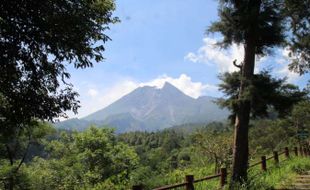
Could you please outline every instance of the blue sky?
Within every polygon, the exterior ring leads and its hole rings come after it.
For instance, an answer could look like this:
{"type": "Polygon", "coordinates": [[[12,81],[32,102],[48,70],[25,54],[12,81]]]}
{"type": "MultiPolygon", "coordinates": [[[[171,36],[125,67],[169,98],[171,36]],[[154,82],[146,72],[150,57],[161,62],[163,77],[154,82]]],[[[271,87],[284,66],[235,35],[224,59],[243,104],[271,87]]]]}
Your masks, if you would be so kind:
{"type": "MultiPolygon", "coordinates": [[[[104,56],[106,60],[100,63],[96,63],[93,68],[81,70],[70,69],[72,76],[71,80],[79,94],[82,107],[77,116],[69,115],[73,117],[82,117],[106,106],[139,86],[150,85],[159,87],[166,81],[170,82],[187,94],[195,98],[202,95],[221,96],[216,87],[218,83],[217,75],[222,72],[233,71],[232,60],[237,59],[241,61],[243,54],[242,46],[233,45],[229,50],[223,50],[213,47],[214,42],[221,37],[216,35],[206,36],[205,31],[210,24],[217,19],[217,1],[209,0],[116,0],[117,8],[114,15],[119,17],[121,22],[112,26],[108,34],[112,39],[105,45],[106,49],[104,56]]],[[[267,67],[272,67],[275,75],[280,77],[287,76],[290,82],[304,86],[308,80],[308,76],[301,77],[287,70],[288,57],[286,50],[276,49],[273,56],[264,58],[258,61],[257,71],[267,67]]]]}

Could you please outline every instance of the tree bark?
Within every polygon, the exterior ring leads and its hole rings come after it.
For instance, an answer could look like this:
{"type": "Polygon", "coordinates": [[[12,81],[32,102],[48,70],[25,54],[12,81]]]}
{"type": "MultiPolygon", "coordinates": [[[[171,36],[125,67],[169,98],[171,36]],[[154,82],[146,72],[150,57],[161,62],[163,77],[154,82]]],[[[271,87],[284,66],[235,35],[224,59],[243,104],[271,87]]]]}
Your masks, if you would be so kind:
{"type": "MultiPolygon", "coordinates": [[[[29,133],[28,135],[28,143],[26,147],[26,149],[19,163],[15,169],[10,172],[10,175],[7,180],[8,181],[6,185],[5,184],[5,189],[12,190],[14,189],[15,182],[14,179],[14,175],[17,173],[24,162],[30,147],[31,141],[31,137],[29,133]]],[[[6,148],[9,160],[10,160],[10,164],[13,168],[14,162],[14,157],[10,147],[7,143],[6,145],[6,148]]]]}
{"type": "Polygon", "coordinates": [[[218,167],[219,169],[218,164],[218,159],[216,155],[214,153],[215,167],[214,174],[217,174],[218,172],[218,167]]]}
{"type": "MultiPolygon", "coordinates": [[[[8,182],[5,186],[5,189],[12,190],[13,190],[14,184],[14,179],[12,175],[12,173],[11,173],[7,180],[8,180],[8,182]]],[[[8,144],[6,144],[6,148],[8,156],[10,161],[10,165],[13,166],[14,162],[12,153],[8,144]]]]}
{"type": "MultiPolygon", "coordinates": [[[[245,52],[241,75],[241,80],[239,92],[238,103],[238,110],[236,114],[235,127],[234,139],[233,158],[233,165],[232,182],[245,182],[247,179],[248,159],[249,155],[248,138],[248,131],[250,118],[251,104],[251,100],[247,97],[245,97],[246,92],[250,82],[253,77],[254,73],[255,62],[256,46],[256,40],[257,36],[256,34],[257,24],[257,20],[253,20],[248,31],[245,36],[244,51],[245,52]]],[[[261,4],[261,0],[253,0],[247,5],[255,10],[256,17],[252,17],[257,19],[259,12],[261,4]]]]}
{"type": "Polygon", "coordinates": [[[246,82],[252,78],[253,73],[254,63],[255,54],[252,53],[253,47],[246,46],[245,48],[246,52],[244,64],[242,76],[243,80],[242,79],[240,87],[239,104],[238,111],[236,115],[235,127],[234,140],[233,167],[233,171],[232,180],[241,182],[246,180],[247,178],[248,154],[249,153],[248,148],[248,129],[250,117],[251,104],[250,100],[245,100],[243,96],[245,90],[248,85],[246,82]],[[247,62],[246,59],[251,60],[251,62],[247,62]],[[253,56],[253,61],[252,59],[253,56]]]}

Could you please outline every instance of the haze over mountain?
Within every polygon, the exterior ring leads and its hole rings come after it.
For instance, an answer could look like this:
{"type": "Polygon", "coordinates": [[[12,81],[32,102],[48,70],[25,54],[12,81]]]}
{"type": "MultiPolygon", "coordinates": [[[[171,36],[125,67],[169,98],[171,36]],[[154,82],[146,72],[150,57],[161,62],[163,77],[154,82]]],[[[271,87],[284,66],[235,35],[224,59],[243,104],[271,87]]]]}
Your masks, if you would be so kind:
{"type": "Polygon", "coordinates": [[[129,93],[110,105],[87,116],[81,119],[71,119],[57,124],[58,127],[66,129],[73,129],[82,130],[92,124],[100,126],[107,125],[113,127],[115,127],[117,132],[124,132],[140,130],[153,131],[187,123],[209,123],[215,121],[221,121],[227,118],[229,112],[220,108],[214,102],[216,98],[205,96],[200,97],[196,99],[186,95],[181,91],[169,83],[167,81],[162,88],[150,87],[151,86],[140,87],[129,93]]]}

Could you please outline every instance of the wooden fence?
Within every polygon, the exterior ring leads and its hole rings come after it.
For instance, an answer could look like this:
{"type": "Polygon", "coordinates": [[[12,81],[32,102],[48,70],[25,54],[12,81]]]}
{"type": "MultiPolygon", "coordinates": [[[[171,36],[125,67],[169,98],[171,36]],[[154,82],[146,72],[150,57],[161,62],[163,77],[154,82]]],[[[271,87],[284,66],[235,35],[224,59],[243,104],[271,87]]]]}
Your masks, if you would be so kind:
{"type": "MultiPolygon", "coordinates": [[[[194,184],[197,183],[217,178],[219,178],[219,185],[220,187],[224,187],[227,183],[227,175],[228,173],[226,168],[221,168],[220,173],[215,175],[208,176],[198,179],[194,179],[194,175],[186,175],[185,177],[185,181],[181,183],[159,187],[152,190],[165,190],[174,189],[180,187],[185,187],[185,190],[193,190],[195,189],[194,184]]],[[[251,168],[258,165],[262,165],[261,166],[262,171],[267,171],[267,160],[269,160],[273,159],[276,165],[280,162],[279,157],[284,154],[286,159],[290,158],[290,152],[288,147],[285,147],[284,151],[280,152],[274,151],[272,156],[268,157],[264,156],[262,156],[260,161],[249,165],[249,168],[251,168]]],[[[301,148],[294,147],[293,152],[295,156],[310,156],[310,151],[308,148],[304,147],[299,147],[301,148]]],[[[136,185],[132,187],[132,190],[143,190],[143,185],[136,185]]]]}

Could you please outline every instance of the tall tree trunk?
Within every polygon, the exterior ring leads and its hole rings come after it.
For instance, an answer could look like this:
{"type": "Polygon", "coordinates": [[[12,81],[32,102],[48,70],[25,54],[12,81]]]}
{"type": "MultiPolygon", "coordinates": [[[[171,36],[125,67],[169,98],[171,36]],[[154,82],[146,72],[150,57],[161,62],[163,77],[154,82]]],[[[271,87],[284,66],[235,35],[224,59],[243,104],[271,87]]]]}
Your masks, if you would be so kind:
{"type": "MultiPolygon", "coordinates": [[[[13,175],[11,172],[10,175],[7,180],[8,180],[8,184],[7,182],[5,189],[9,190],[13,190],[14,184],[14,180],[13,175]]],[[[7,152],[10,162],[11,167],[13,167],[14,162],[13,157],[12,150],[11,152],[10,147],[7,143],[6,145],[6,148],[7,152]]]]}
{"type": "Polygon", "coordinates": [[[14,178],[12,176],[10,177],[9,178],[8,190],[13,190],[14,188],[14,178]]]}
{"type": "Polygon", "coordinates": [[[259,12],[261,4],[261,0],[251,0],[248,6],[254,11],[255,16],[251,15],[253,19],[250,28],[245,37],[244,50],[245,53],[242,67],[240,88],[238,100],[238,110],[236,114],[235,127],[234,139],[233,158],[233,165],[232,182],[243,182],[247,180],[248,158],[249,157],[248,132],[250,118],[251,104],[251,100],[246,96],[249,84],[254,74],[255,60],[256,47],[256,43],[257,19],[258,15],[259,17],[259,12]]]}
{"type": "Polygon", "coordinates": [[[248,148],[248,129],[250,117],[251,104],[250,100],[246,99],[244,96],[246,89],[248,85],[248,81],[250,81],[252,77],[254,72],[255,56],[255,47],[251,44],[246,44],[245,49],[245,55],[241,82],[240,86],[239,103],[238,111],[236,115],[235,128],[234,138],[233,167],[233,171],[232,180],[241,182],[247,179],[248,154],[249,153],[248,148]]]}

